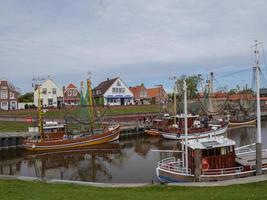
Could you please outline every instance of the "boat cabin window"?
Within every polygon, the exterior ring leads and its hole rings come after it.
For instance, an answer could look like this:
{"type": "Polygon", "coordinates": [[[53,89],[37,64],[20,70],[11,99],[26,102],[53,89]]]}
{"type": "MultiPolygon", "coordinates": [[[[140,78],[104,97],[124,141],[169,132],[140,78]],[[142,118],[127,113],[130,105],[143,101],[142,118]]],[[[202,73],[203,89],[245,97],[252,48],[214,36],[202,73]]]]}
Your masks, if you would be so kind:
{"type": "Polygon", "coordinates": [[[217,156],[222,155],[226,155],[234,151],[234,147],[232,146],[228,146],[226,147],[215,148],[209,149],[204,149],[202,152],[202,156],[204,157],[217,156]]]}

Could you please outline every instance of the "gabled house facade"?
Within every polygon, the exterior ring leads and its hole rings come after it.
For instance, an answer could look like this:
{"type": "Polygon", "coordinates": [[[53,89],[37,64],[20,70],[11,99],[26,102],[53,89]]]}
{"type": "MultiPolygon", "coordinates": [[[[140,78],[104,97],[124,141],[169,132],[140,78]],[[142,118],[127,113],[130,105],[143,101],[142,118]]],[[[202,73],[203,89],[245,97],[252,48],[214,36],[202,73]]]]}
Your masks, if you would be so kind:
{"type": "MultiPolygon", "coordinates": [[[[49,77],[48,78],[44,83],[40,85],[40,96],[43,107],[52,107],[56,108],[57,107],[61,107],[63,103],[63,93],[62,88],[57,86],[55,82],[49,77]]],[[[38,86],[35,87],[34,96],[34,104],[37,108],[38,104],[38,86]]]]}
{"type": "Polygon", "coordinates": [[[129,88],[133,94],[134,96],[134,103],[139,105],[146,104],[150,104],[150,98],[149,98],[147,90],[145,86],[143,85],[145,84],[141,84],[141,85],[130,87],[129,88]]]}
{"type": "Polygon", "coordinates": [[[168,102],[168,95],[164,89],[162,85],[160,85],[160,86],[152,88],[147,89],[147,93],[150,99],[150,102],[153,104],[158,104],[163,103],[163,104],[168,102]]]}
{"type": "Polygon", "coordinates": [[[18,109],[18,98],[20,94],[19,89],[16,87],[11,83],[4,79],[0,80],[0,109],[5,110],[11,110],[18,109]]]}
{"type": "Polygon", "coordinates": [[[101,82],[98,86],[93,89],[93,94],[94,100],[97,105],[129,105],[134,103],[133,98],[133,94],[131,91],[123,81],[118,77],[110,80],[109,78],[105,81],[101,82]]]}
{"type": "Polygon", "coordinates": [[[78,88],[72,83],[71,83],[66,87],[67,88],[63,87],[63,91],[64,103],[66,105],[78,105],[80,101],[80,94],[78,88]]]}

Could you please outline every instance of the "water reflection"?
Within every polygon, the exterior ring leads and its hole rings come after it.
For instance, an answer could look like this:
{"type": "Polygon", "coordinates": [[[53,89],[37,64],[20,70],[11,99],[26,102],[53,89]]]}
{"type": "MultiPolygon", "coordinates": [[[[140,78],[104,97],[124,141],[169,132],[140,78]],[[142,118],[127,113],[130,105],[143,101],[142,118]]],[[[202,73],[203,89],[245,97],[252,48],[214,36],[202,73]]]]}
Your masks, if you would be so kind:
{"type": "MultiPolygon", "coordinates": [[[[176,141],[164,140],[143,136],[139,137],[120,140],[120,142],[101,145],[88,149],[73,150],[53,152],[35,153],[28,152],[21,149],[0,151],[0,174],[5,174],[38,177],[49,179],[59,179],[85,181],[106,182],[114,182],[118,183],[129,182],[146,182],[157,181],[155,171],[156,162],[167,156],[173,156],[173,153],[164,153],[152,152],[151,149],[166,149],[179,150],[180,146],[176,141]]],[[[256,127],[247,127],[229,130],[225,135],[235,140],[237,147],[255,142],[256,127]]],[[[262,136],[263,140],[263,147],[267,149],[267,138],[266,134],[267,122],[263,122],[262,136]]],[[[175,153],[174,156],[181,157],[180,153],[175,153]]]]}

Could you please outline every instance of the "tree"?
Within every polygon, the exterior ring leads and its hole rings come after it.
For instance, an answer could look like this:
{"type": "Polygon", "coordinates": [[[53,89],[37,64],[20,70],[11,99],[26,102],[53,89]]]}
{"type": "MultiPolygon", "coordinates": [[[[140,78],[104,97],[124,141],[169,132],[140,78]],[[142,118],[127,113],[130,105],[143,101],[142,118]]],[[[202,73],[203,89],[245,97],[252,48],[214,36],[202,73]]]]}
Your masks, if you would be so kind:
{"type": "Polygon", "coordinates": [[[30,93],[25,93],[25,94],[20,96],[19,98],[19,102],[29,103],[34,101],[33,93],[29,92],[30,93]]]}
{"type": "Polygon", "coordinates": [[[202,80],[201,76],[199,75],[194,75],[190,76],[182,75],[181,77],[177,79],[176,84],[177,92],[180,97],[183,95],[183,83],[185,79],[187,84],[187,88],[188,98],[190,99],[195,98],[197,96],[198,90],[197,88],[199,84],[202,80]]]}

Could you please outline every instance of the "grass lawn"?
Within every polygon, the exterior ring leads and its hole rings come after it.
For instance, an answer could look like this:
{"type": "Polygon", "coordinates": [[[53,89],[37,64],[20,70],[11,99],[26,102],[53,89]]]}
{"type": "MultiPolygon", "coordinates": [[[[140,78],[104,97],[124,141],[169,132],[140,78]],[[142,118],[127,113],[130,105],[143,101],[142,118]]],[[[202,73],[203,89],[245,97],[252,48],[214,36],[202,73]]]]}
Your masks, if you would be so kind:
{"type": "MultiPolygon", "coordinates": [[[[159,105],[133,105],[129,106],[110,106],[107,110],[105,114],[108,115],[126,115],[133,114],[150,113],[154,113],[159,112],[160,108],[159,105]]],[[[37,117],[37,110],[35,109],[29,109],[25,110],[9,110],[11,111],[0,110],[0,116],[4,116],[23,117],[37,117]]],[[[53,118],[56,119],[63,118],[66,114],[65,110],[63,109],[46,109],[48,110],[43,117],[51,119],[53,118]]],[[[77,108],[73,107],[75,108],[69,109],[70,114],[71,113],[75,113],[77,108]]],[[[102,112],[107,109],[103,107],[99,107],[100,114],[102,112]]]]}
{"type": "Polygon", "coordinates": [[[65,184],[51,184],[36,182],[29,182],[17,180],[0,180],[0,200],[10,199],[14,200],[19,199],[27,200],[31,199],[46,200],[46,199],[61,200],[87,199],[94,200],[102,199],[113,200],[126,200],[130,199],[135,200],[145,200],[149,199],[153,200],[158,199],[175,200],[179,199],[184,200],[209,200],[213,199],[220,200],[230,200],[245,199],[254,200],[267,199],[267,182],[254,183],[243,185],[237,185],[222,187],[204,187],[200,188],[172,186],[153,186],[138,188],[102,188],[65,184]]]}
{"type": "Polygon", "coordinates": [[[0,121],[0,132],[20,132],[27,131],[28,129],[28,124],[23,122],[6,122],[0,121]]]}

